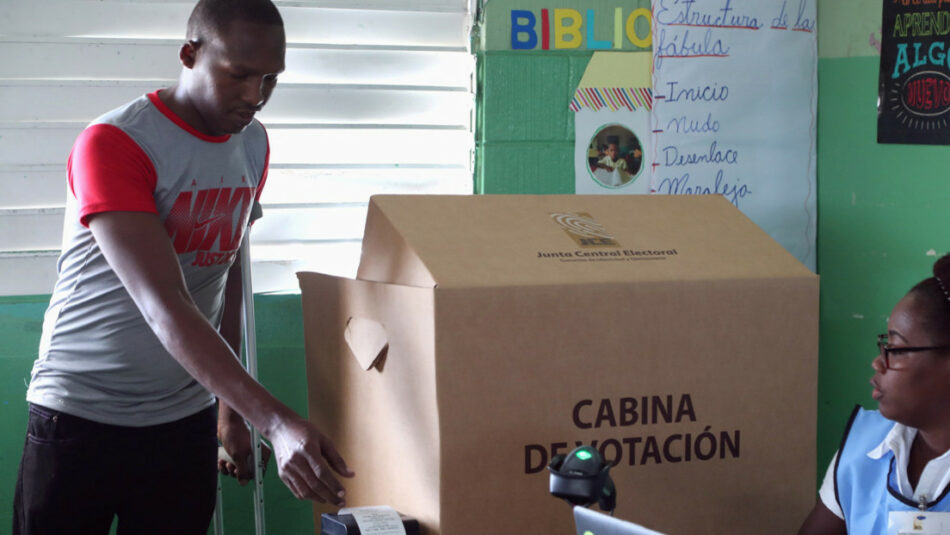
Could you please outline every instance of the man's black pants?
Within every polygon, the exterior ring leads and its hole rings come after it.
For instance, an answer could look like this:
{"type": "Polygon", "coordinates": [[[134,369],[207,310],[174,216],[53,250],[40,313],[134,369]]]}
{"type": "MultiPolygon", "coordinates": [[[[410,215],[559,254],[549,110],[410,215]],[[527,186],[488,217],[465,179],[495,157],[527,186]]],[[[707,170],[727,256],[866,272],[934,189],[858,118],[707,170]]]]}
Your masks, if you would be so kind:
{"type": "Polygon", "coordinates": [[[213,513],[216,495],[216,415],[214,406],[178,421],[147,427],[123,427],[97,423],[32,404],[14,499],[13,535],[107,534],[114,518],[118,518],[117,535],[161,534],[206,535],[213,513]]]}

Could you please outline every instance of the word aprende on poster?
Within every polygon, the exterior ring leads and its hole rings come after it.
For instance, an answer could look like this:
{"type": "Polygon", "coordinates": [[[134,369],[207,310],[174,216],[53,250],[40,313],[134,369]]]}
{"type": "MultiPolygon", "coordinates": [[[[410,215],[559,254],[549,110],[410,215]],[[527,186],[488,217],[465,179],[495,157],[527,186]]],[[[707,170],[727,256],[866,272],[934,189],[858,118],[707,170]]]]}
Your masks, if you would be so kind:
{"type": "Polygon", "coordinates": [[[618,50],[630,45],[640,48],[649,48],[652,44],[652,15],[649,9],[644,8],[626,9],[622,7],[615,7],[608,23],[597,25],[606,18],[596,9],[581,10],[566,8],[539,9],[539,13],[528,10],[511,10],[510,17],[511,50],[553,50],[576,49],[601,50],[614,49],[618,50]]]}
{"type": "Polygon", "coordinates": [[[930,144],[950,144],[950,49],[950,4],[944,6],[944,2],[921,2],[906,0],[885,0],[883,4],[881,56],[878,107],[878,143],[930,144]]]}

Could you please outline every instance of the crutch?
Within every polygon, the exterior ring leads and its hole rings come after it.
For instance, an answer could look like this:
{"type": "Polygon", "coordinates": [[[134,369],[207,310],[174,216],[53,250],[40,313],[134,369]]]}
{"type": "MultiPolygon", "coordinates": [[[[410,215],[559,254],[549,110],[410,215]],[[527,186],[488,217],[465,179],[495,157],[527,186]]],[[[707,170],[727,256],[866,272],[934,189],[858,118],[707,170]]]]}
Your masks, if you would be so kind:
{"type": "MultiPolygon", "coordinates": [[[[240,256],[242,279],[244,352],[247,372],[253,379],[258,380],[256,345],[256,337],[250,255],[250,228],[248,228],[240,248],[240,256]]],[[[260,432],[251,425],[254,474],[253,480],[254,484],[253,500],[254,504],[255,530],[256,535],[264,535],[265,531],[263,485],[262,442],[260,432]]],[[[219,535],[224,535],[220,475],[218,479],[216,508],[214,515],[214,534],[219,535]]]]}

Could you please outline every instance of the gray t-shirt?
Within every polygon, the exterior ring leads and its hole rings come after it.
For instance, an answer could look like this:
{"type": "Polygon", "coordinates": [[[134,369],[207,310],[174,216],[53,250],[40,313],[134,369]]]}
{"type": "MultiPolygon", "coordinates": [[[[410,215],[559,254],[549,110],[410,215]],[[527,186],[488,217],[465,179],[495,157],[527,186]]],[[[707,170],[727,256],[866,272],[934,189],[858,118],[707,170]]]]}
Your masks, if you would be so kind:
{"type": "Polygon", "coordinates": [[[155,212],[165,225],[180,262],[187,287],[198,308],[214,327],[219,325],[228,269],[235,260],[246,227],[259,209],[257,203],[266,175],[269,152],[266,131],[256,119],[240,134],[214,137],[198,133],[164,105],[155,91],[96,119],[78,138],[69,159],[69,186],[61,256],[58,263],[58,278],[45,318],[40,346],[27,395],[27,401],[98,422],[126,426],[156,425],[186,417],[212,405],[215,398],[191,377],[162,346],[99,249],[86,224],[88,216],[107,211],[155,212]]]}

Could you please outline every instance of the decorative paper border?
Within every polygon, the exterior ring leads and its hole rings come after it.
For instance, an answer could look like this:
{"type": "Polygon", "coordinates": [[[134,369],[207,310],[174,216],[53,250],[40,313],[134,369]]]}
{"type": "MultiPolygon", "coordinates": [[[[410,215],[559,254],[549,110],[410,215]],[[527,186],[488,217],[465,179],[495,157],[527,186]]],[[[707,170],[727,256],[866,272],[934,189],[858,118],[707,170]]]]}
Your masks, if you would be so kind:
{"type": "Polygon", "coordinates": [[[652,88],[600,88],[590,87],[576,89],[574,96],[569,106],[572,111],[577,112],[584,108],[596,111],[606,107],[612,111],[617,111],[623,109],[634,111],[641,108],[652,110],[653,104],[652,88]]]}

